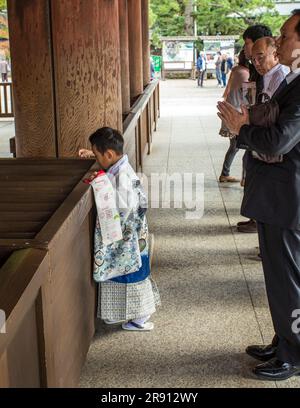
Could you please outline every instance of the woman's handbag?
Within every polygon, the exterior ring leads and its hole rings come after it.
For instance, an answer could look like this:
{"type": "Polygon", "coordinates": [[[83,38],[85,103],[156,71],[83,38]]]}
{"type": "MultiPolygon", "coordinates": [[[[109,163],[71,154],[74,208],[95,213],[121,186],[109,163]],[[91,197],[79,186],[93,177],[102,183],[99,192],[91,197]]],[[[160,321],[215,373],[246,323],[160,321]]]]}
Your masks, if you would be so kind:
{"type": "MultiPolygon", "coordinates": [[[[279,116],[279,105],[275,99],[272,99],[267,102],[254,105],[249,108],[249,119],[250,125],[260,126],[265,127],[270,127],[275,124],[279,116]]],[[[274,155],[264,154],[258,153],[253,151],[252,154],[254,158],[258,159],[267,163],[277,163],[283,161],[283,155],[274,155]]]]}

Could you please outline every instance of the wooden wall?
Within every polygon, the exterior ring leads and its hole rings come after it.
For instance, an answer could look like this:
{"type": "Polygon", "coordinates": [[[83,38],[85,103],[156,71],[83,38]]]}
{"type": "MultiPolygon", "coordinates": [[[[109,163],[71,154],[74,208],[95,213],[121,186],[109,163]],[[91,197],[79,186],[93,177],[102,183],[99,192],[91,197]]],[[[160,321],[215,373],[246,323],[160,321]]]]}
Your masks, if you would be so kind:
{"type": "Polygon", "coordinates": [[[8,219],[14,214],[19,223],[6,223],[11,233],[0,233],[0,257],[2,248],[11,250],[12,256],[6,261],[0,259],[0,264],[4,263],[0,269],[0,310],[4,310],[6,317],[6,333],[0,335],[0,387],[73,387],[78,385],[81,371],[95,330],[96,288],[92,278],[92,264],[94,225],[95,216],[92,190],[81,181],[95,162],[87,160],[59,160],[1,159],[0,164],[0,184],[16,183],[16,191],[12,190],[0,198],[0,205],[10,203],[5,213],[8,219]],[[20,190],[18,183],[25,185],[26,194],[20,190]],[[64,195],[63,199],[52,192],[56,190],[64,195]],[[45,204],[50,206],[45,214],[45,204]],[[37,216],[42,222],[37,223],[37,216]],[[24,247],[29,249],[15,250],[24,247]]]}

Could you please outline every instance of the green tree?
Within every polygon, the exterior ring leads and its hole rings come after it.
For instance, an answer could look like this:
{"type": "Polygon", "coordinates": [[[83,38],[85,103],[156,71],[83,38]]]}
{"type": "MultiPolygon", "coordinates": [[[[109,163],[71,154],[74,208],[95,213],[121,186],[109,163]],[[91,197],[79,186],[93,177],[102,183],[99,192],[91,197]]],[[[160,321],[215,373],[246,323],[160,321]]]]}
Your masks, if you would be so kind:
{"type": "Polygon", "coordinates": [[[274,4],[274,0],[151,0],[151,16],[152,38],[152,44],[157,48],[160,44],[160,37],[165,36],[191,35],[193,32],[193,20],[196,19],[198,27],[198,35],[241,35],[244,30],[250,25],[257,23],[267,24],[272,30],[275,35],[279,34],[279,29],[286,18],[279,15],[276,10],[274,4]],[[193,11],[196,4],[197,12],[193,11]]]}
{"type": "Polygon", "coordinates": [[[240,34],[250,25],[259,23],[268,24],[276,35],[285,18],[279,15],[275,8],[274,0],[215,0],[211,1],[207,0],[196,0],[198,8],[196,17],[198,24],[198,34],[207,35],[213,35],[220,34],[225,35],[236,34],[240,34]]]}
{"type": "Polygon", "coordinates": [[[185,1],[171,0],[151,0],[150,7],[151,7],[150,16],[152,36],[152,44],[156,47],[160,47],[160,40],[159,40],[161,36],[168,36],[185,35],[185,18],[184,14],[185,10],[185,1]]]}

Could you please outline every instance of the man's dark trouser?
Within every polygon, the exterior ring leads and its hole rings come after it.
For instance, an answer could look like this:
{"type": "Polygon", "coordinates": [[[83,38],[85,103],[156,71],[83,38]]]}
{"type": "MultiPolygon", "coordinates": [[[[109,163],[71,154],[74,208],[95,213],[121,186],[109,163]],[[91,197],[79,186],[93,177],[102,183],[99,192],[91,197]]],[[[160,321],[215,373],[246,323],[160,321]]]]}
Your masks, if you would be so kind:
{"type": "Polygon", "coordinates": [[[231,165],[234,159],[234,158],[239,150],[239,149],[236,148],[236,139],[235,137],[230,139],[230,145],[225,157],[224,161],[221,175],[224,176],[228,176],[230,175],[230,171],[231,165]]]}
{"type": "Polygon", "coordinates": [[[198,86],[201,86],[202,88],[203,84],[204,78],[206,70],[202,71],[204,70],[198,70],[198,86]]]}
{"type": "Polygon", "coordinates": [[[286,362],[295,365],[300,365],[300,321],[296,319],[300,317],[300,231],[286,229],[273,225],[257,222],[258,230],[259,240],[268,299],[275,332],[278,338],[277,357],[280,361],[286,362]]]}

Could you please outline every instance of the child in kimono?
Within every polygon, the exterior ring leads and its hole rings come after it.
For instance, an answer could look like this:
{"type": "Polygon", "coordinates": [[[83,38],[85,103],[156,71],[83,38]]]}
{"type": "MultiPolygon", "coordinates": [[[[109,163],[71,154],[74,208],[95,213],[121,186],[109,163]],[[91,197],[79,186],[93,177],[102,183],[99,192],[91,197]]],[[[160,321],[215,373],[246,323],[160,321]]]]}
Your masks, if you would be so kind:
{"type": "Polygon", "coordinates": [[[160,302],[159,294],[155,283],[150,276],[150,268],[148,248],[148,229],[145,215],[147,204],[147,200],[139,179],[129,163],[127,155],[123,154],[124,139],[118,131],[110,128],[101,128],[89,137],[92,147],[92,151],[83,149],[78,153],[82,157],[90,157],[95,156],[102,169],[105,170],[115,190],[123,235],[123,239],[108,245],[104,245],[98,216],[95,231],[94,256],[94,278],[96,282],[100,282],[99,290],[98,315],[107,324],[113,324],[122,323],[123,330],[138,331],[151,331],[155,325],[148,320],[155,311],[160,302]]]}

